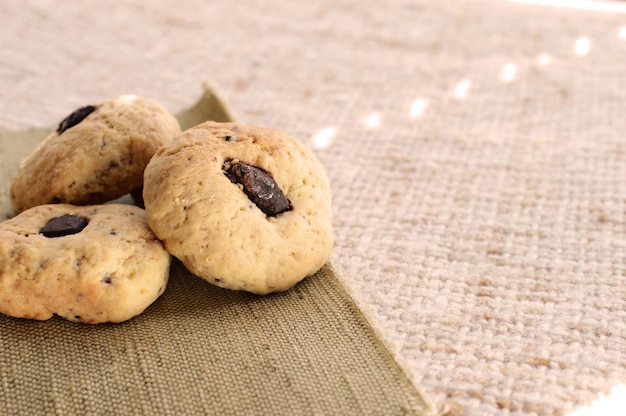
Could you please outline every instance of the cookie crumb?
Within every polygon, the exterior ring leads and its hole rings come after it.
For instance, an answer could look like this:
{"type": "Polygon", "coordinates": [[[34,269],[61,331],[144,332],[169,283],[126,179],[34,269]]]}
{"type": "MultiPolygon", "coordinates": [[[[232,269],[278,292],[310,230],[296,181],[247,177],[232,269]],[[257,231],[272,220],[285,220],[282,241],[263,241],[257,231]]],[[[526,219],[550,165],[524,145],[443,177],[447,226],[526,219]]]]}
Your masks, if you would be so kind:
{"type": "Polygon", "coordinates": [[[442,409],[441,410],[441,415],[444,416],[462,416],[464,411],[464,409],[462,405],[457,402],[453,400],[447,400],[443,405],[442,409]]]}

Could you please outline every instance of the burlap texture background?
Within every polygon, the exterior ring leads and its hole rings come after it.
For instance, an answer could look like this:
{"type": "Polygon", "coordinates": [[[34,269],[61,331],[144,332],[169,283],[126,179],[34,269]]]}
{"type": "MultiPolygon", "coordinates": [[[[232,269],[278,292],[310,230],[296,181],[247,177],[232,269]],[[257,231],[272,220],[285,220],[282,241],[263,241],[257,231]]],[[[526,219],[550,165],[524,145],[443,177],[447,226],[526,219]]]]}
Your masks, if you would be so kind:
{"type": "Polygon", "coordinates": [[[293,1],[161,1],[150,5],[140,0],[74,4],[35,0],[26,2],[1,1],[0,127],[14,130],[52,125],[78,106],[131,91],[155,99],[176,114],[198,98],[204,80],[217,87],[240,121],[281,128],[313,147],[327,169],[333,185],[337,240],[334,257],[343,270],[342,281],[382,335],[413,382],[454,414],[565,414],[626,382],[626,118],[621,115],[626,105],[626,17],[618,1],[612,12],[549,7],[498,0],[293,1]]]}

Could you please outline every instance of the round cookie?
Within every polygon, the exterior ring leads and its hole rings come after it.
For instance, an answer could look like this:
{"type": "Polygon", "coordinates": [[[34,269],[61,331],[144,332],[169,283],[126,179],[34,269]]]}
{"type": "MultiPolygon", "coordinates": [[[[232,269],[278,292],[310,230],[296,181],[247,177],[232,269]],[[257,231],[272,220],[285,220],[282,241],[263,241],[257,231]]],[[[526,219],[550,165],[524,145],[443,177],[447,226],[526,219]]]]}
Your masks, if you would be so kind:
{"type": "Polygon", "coordinates": [[[121,322],[140,314],[165,291],[169,275],[170,255],[148,227],[144,211],[136,206],[117,204],[86,206],[74,206],[66,204],[51,204],[34,207],[0,224],[0,313],[19,318],[46,320],[56,314],[70,321],[89,323],[121,322]]]}
{"type": "Polygon", "coordinates": [[[133,95],[125,95],[96,105],[83,107],[75,111],[60,123],[57,129],[48,135],[21,164],[11,185],[10,198],[14,210],[18,213],[35,206],[52,203],[65,203],[79,205],[98,204],[118,198],[141,186],[143,179],[143,170],[155,151],[162,145],[180,133],[180,126],[175,117],[153,101],[133,95]]]}
{"type": "Polygon", "coordinates": [[[333,244],[331,192],[325,170],[310,150],[288,135],[278,130],[232,123],[206,122],[184,132],[172,142],[159,149],[145,169],[143,196],[149,225],[172,254],[181,260],[192,273],[218,286],[260,294],[287,290],[322,267],[328,259],[333,244]]]}

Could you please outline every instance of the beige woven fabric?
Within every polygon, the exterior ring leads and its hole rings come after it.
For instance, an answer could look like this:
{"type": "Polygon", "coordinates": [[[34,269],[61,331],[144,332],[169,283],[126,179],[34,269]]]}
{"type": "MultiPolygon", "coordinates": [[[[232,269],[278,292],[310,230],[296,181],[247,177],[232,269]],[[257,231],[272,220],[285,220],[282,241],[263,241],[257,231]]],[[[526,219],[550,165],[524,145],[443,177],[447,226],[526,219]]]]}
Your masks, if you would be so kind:
{"type": "Polygon", "coordinates": [[[202,81],[216,86],[240,121],[284,129],[314,148],[327,169],[333,186],[336,230],[335,263],[343,269],[342,280],[410,374],[412,382],[452,413],[474,415],[509,414],[566,414],[626,381],[626,118],[621,115],[626,107],[625,14],[533,5],[501,0],[344,0],[290,1],[165,0],[149,4],[139,0],[72,4],[37,0],[26,2],[1,2],[0,126],[7,129],[50,126],[80,105],[130,91],[156,99],[173,112],[181,111],[200,96],[202,81]]]}

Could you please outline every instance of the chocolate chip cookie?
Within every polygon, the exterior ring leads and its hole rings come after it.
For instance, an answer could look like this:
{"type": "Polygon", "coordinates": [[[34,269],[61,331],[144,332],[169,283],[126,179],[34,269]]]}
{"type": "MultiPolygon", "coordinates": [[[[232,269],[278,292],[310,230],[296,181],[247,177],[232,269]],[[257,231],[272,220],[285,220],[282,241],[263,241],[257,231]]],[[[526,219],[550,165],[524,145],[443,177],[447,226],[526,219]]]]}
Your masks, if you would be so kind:
{"type": "Polygon", "coordinates": [[[92,206],[76,206],[65,204],[39,205],[25,211],[13,218],[0,223],[0,313],[20,318],[46,320],[56,314],[70,321],[89,323],[121,322],[140,314],[165,291],[169,275],[170,255],[148,226],[144,210],[131,205],[111,204],[92,206]]]}
{"type": "Polygon", "coordinates": [[[143,195],[148,222],[158,238],[164,241],[168,251],[181,260],[191,272],[213,284],[226,288],[262,294],[287,290],[322,267],[328,259],[333,243],[331,192],[325,170],[311,151],[286,133],[274,129],[231,123],[206,122],[184,132],[174,140],[157,151],[145,170],[143,195]]]}
{"type": "Polygon", "coordinates": [[[143,171],[149,160],[157,149],[181,132],[177,119],[154,101],[131,95],[124,95],[112,100],[79,108],[63,120],[33,151],[21,164],[11,185],[10,196],[13,209],[18,213],[35,206],[52,203],[66,203],[78,205],[98,204],[118,198],[142,186],[143,171]]]}

